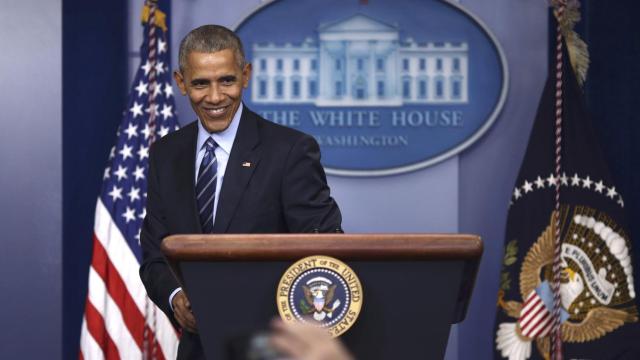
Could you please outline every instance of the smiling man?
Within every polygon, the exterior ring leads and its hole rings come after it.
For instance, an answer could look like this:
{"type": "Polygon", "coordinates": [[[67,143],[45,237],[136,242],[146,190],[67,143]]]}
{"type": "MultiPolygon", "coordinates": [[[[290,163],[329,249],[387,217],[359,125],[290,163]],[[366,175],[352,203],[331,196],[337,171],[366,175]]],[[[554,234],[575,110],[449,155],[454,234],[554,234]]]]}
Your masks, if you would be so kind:
{"type": "Polygon", "coordinates": [[[197,119],[180,130],[157,141],[150,151],[147,197],[147,212],[141,233],[143,256],[140,275],[150,298],[183,330],[177,359],[205,359],[186,291],[172,274],[160,249],[161,240],[170,234],[211,233],[280,233],[329,232],[341,231],[341,213],[330,193],[320,159],[318,143],[309,135],[266,121],[242,104],[242,92],[249,84],[251,65],[246,62],[241,42],[235,34],[222,26],[205,25],[190,32],[181,42],[179,53],[179,70],[173,74],[182,94],[188,96],[197,119]]]}

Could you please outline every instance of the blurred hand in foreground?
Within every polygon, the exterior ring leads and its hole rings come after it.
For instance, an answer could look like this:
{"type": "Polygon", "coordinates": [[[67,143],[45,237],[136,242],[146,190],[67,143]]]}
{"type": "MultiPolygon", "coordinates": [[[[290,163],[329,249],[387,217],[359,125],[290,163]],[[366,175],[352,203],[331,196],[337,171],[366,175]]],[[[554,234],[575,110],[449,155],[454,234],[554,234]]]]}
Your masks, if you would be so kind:
{"type": "Polygon", "coordinates": [[[270,337],[271,344],[276,350],[292,359],[299,360],[354,360],[340,340],[332,338],[325,329],[320,328],[298,322],[289,324],[284,323],[281,319],[276,318],[272,321],[271,326],[273,331],[270,337]]]}

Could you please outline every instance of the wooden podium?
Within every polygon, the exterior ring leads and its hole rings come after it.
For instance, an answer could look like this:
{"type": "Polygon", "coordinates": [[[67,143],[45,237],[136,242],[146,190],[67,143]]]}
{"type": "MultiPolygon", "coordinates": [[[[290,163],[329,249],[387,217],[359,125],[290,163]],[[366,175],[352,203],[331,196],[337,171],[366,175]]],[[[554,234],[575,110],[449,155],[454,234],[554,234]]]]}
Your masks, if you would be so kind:
{"type": "Polygon", "coordinates": [[[268,328],[269,320],[278,315],[276,296],[278,283],[288,267],[301,258],[314,255],[324,255],[340,259],[353,269],[361,281],[363,290],[363,306],[355,325],[340,337],[357,359],[443,359],[451,324],[463,321],[469,303],[482,251],[482,242],[478,236],[454,234],[269,234],[233,235],[222,234],[218,235],[177,235],[166,238],[161,246],[190,299],[207,359],[225,359],[230,357],[229,346],[237,340],[268,328]]]}

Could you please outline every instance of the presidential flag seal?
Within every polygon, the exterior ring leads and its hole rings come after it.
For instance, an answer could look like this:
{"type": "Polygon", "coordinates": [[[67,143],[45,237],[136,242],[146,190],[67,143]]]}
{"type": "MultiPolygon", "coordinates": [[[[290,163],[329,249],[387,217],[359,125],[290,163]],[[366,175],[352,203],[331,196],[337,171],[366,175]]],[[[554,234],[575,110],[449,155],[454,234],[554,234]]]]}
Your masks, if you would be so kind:
{"type": "MultiPolygon", "coordinates": [[[[560,317],[562,340],[567,343],[582,343],[594,341],[607,335],[628,323],[638,322],[638,313],[633,301],[636,297],[630,251],[631,241],[622,228],[606,213],[587,206],[562,205],[560,213],[562,244],[561,256],[562,276],[560,285],[561,305],[560,317]]],[[[523,259],[519,279],[521,301],[504,299],[501,292],[498,297],[498,306],[516,322],[500,322],[496,334],[496,347],[504,358],[511,360],[527,360],[532,354],[532,342],[536,344],[539,353],[546,358],[550,348],[550,333],[552,325],[553,297],[551,288],[555,225],[552,214],[549,224],[530,248],[523,259]]]]}
{"type": "Polygon", "coordinates": [[[338,259],[321,255],[316,255],[301,259],[287,269],[279,282],[277,290],[276,301],[280,317],[286,322],[293,322],[298,321],[327,329],[331,337],[338,337],[349,329],[356,321],[362,308],[363,292],[361,283],[355,272],[347,265],[338,259]]]}

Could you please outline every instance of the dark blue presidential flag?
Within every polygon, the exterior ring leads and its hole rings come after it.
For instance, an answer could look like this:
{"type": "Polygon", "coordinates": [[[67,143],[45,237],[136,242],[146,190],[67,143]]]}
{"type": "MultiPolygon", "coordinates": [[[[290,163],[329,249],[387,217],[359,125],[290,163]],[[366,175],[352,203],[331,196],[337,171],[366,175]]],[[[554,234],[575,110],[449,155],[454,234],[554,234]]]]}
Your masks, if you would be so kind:
{"type": "Polygon", "coordinates": [[[556,223],[553,215],[556,210],[556,186],[559,185],[558,227],[560,240],[559,285],[559,313],[561,348],[565,359],[640,359],[640,336],[630,236],[625,218],[625,199],[612,180],[587,113],[582,91],[568,60],[567,50],[563,49],[562,76],[562,97],[561,151],[556,154],[556,63],[552,64],[540,103],[526,152],[512,195],[508,216],[495,331],[495,359],[547,359],[551,358],[551,339],[554,314],[553,270],[556,223]],[[556,155],[560,156],[560,171],[556,171],[556,155]]]}

